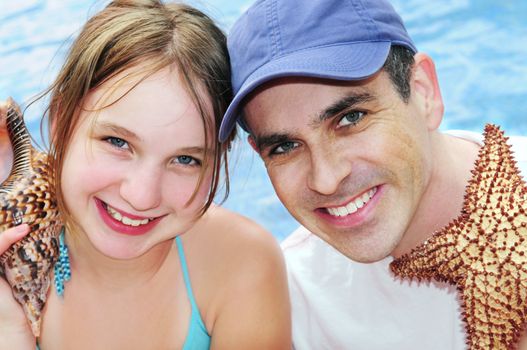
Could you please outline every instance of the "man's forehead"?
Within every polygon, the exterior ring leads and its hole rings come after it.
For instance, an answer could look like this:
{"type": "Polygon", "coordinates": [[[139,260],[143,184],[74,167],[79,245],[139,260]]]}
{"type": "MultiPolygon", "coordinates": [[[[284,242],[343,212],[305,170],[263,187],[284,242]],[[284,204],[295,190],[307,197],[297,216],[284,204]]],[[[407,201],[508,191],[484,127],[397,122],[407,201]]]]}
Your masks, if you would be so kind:
{"type": "Polygon", "coordinates": [[[248,96],[244,104],[243,115],[246,124],[253,133],[286,128],[303,125],[316,127],[317,123],[330,117],[345,107],[373,101],[378,97],[376,84],[373,84],[374,77],[359,81],[341,81],[300,77],[288,77],[269,82],[261,86],[248,96]]]}

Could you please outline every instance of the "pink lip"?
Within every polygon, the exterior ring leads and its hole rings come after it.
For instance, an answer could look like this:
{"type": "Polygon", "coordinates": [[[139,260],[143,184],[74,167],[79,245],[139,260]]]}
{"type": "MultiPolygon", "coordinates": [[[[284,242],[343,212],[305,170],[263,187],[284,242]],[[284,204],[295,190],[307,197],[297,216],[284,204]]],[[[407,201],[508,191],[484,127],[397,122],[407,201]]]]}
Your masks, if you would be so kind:
{"type": "MultiPolygon", "coordinates": [[[[98,211],[104,223],[113,230],[120,233],[133,236],[142,235],[148,232],[157,225],[162,217],[158,217],[151,221],[146,224],[138,226],[132,226],[126,225],[110,216],[107,211],[102,201],[96,198],[95,203],[98,211]]],[[[147,218],[129,214],[119,211],[123,215],[136,220],[141,220],[147,218]]]]}
{"type": "Polygon", "coordinates": [[[365,193],[366,193],[372,189],[377,187],[379,186],[375,186],[371,188],[370,188],[367,190],[362,192],[351,199],[345,202],[339,204],[326,206],[323,208],[336,208],[348,205],[350,203],[360,197],[365,193]]]}
{"type": "Polygon", "coordinates": [[[319,208],[315,210],[315,213],[322,219],[326,221],[330,224],[336,226],[350,228],[357,227],[363,224],[370,216],[376,205],[380,199],[384,190],[384,186],[380,185],[381,186],[377,186],[377,190],[373,197],[361,208],[354,213],[347,215],[343,217],[337,217],[329,214],[325,208],[319,208]]]}

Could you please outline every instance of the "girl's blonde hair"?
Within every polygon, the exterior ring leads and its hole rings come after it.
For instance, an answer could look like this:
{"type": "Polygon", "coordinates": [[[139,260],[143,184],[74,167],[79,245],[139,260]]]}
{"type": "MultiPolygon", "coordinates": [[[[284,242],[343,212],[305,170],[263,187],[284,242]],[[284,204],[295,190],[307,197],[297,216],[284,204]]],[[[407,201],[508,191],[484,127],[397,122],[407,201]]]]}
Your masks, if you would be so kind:
{"type": "MultiPolygon", "coordinates": [[[[55,171],[54,180],[58,203],[67,220],[69,219],[61,189],[62,168],[66,151],[79,120],[80,110],[88,93],[113,77],[138,64],[146,66],[143,79],[167,66],[176,66],[201,115],[205,131],[205,149],[213,152],[213,175],[208,197],[200,213],[204,213],[211,204],[218,189],[222,164],[225,175],[225,199],[229,193],[227,150],[234,135],[224,145],[218,142],[217,137],[222,117],[232,97],[230,81],[230,69],[225,35],[206,14],[187,5],[176,3],[164,3],[158,0],[117,0],[110,3],[86,23],[70,49],[65,62],[56,79],[46,92],[51,94],[48,112],[51,133],[50,138],[50,166],[55,171]],[[211,98],[213,116],[207,115],[206,98],[211,98]],[[203,97],[203,91],[209,95],[203,97]]],[[[193,200],[203,181],[209,155],[205,153],[203,167],[196,189],[189,202],[193,200]]]]}

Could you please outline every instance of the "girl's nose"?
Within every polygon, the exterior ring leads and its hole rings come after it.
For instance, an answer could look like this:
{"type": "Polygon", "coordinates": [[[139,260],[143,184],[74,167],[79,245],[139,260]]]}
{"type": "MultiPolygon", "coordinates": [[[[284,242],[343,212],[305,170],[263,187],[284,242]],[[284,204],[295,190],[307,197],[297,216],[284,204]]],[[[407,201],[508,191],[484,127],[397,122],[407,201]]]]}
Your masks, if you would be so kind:
{"type": "Polygon", "coordinates": [[[129,203],[131,207],[138,211],[144,211],[158,207],[160,205],[162,196],[161,194],[162,178],[161,171],[153,166],[142,165],[142,166],[130,170],[129,174],[126,175],[123,180],[120,187],[120,195],[129,203]]]}

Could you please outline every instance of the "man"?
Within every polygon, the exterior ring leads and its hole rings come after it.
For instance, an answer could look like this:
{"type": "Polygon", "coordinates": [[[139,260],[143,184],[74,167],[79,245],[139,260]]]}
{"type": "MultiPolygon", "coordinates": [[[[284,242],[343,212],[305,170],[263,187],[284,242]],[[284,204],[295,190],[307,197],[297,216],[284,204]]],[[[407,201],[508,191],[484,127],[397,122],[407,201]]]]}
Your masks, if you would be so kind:
{"type": "MultiPolygon", "coordinates": [[[[296,349],[465,349],[465,336],[455,288],[444,284],[403,281],[392,276],[387,266],[393,258],[408,252],[459,215],[467,183],[481,144],[481,135],[464,132],[453,135],[437,131],[443,116],[443,104],[432,59],[416,49],[401,20],[389,3],[382,0],[259,0],[233,26],[229,38],[235,97],[225,116],[219,138],[225,139],[237,121],[249,134],[249,143],[261,156],[279,198],[302,226],[282,243],[288,266],[293,312],[293,336],[296,349]]],[[[519,165],[527,169],[526,141],[512,139],[519,165]]]]}

